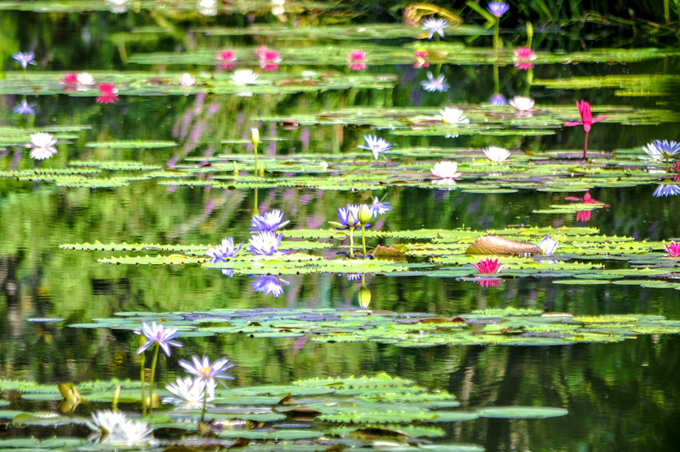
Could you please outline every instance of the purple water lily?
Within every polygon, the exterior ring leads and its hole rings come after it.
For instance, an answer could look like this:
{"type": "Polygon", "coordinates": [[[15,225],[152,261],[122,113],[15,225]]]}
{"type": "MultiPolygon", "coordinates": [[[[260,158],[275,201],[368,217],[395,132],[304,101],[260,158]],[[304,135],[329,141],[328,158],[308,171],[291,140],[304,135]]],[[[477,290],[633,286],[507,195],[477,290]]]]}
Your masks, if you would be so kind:
{"type": "Polygon", "coordinates": [[[251,237],[249,250],[257,255],[265,255],[270,256],[278,254],[278,250],[281,244],[283,236],[281,233],[277,234],[273,231],[261,231],[251,237]]]}
{"type": "MultiPolygon", "coordinates": [[[[192,356],[193,364],[184,360],[179,360],[179,365],[185,368],[188,373],[194,375],[194,384],[201,382],[206,383],[207,397],[214,398],[214,385],[209,384],[210,381],[215,381],[215,379],[234,379],[230,374],[219,375],[234,366],[232,365],[227,365],[228,359],[222,357],[211,364],[208,357],[204,356],[200,359],[196,356],[192,356]]],[[[226,385],[221,381],[220,382],[226,389],[226,385]]]]}
{"type": "Polygon", "coordinates": [[[381,154],[391,149],[391,144],[384,139],[373,135],[365,135],[364,138],[366,142],[365,146],[362,145],[356,146],[363,149],[369,150],[373,153],[374,159],[378,159],[381,154]]]}
{"type": "Polygon", "coordinates": [[[391,210],[391,206],[389,202],[380,202],[379,197],[374,197],[374,201],[371,205],[372,217],[377,217],[378,215],[382,215],[391,210]]]}
{"type": "Polygon", "coordinates": [[[337,212],[340,223],[342,227],[337,229],[352,229],[359,225],[358,213],[359,211],[359,205],[349,204],[344,208],[338,208],[337,212]]]}
{"type": "Polygon", "coordinates": [[[429,92],[445,92],[449,89],[450,85],[446,81],[444,75],[442,74],[435,78],[432,72],[428,72],[427,75],[428,81],[422,81],[421,84],[424,89],[429,92]]]}
{"type": "Polygon", "coordinates": [[[150,327],[148,323],[144,322],[142,325],[142,329],[141,333],[146,337],[147,341],[146,343],[137,349],[137,354],[141,354],[156,342],[160,346],[168,357],[170,356],[170,346],[178,347],[182,347],[182,344],[173,340],[179,336],[177,328],[164,328],[162,324],[157,324],[154,321],[150,327]]]}
{"type": "Polygon", "coordinates": [[[23,69],[27,68],[28,64],[36,65],[34,60],[35,56],[33,52],[27,52],[25,53],[19,52],[11,56],[13,59],[20,63],[23,69]]]}
{"type": "Polygon", "coordinates": [[[205,253],[212,258],[212,263],[227,262],[229,258],[234,257],[240,250],[245,242],[240,243],[237,248],[235,247],[233,237],[229,237],[223,239],[220,245],[218,245],[214,248],[209,248],[205,253]]]}
{"type": "Polygon", "coordinates": [[[488,3],[487,10],[494,16],[499,18],[507,12],[510,8],[508,4],[504,2],[496,1],[492,1],[488,3]]]}
{"type": "Polygon", "coordinates": [[[268,296],[270,294],[276,297],[285,293],[282,283],[289,284],[288,282],[280,278],[274,276],[268,275],[257,277],[257,279],[251,284],[251,286],[255,292],[261,292],[268,296]]]}
{"type": "Polygon", "coordinates": [[[267,212],[263,215],[256,215],[250,220],[253,227],[249,228],[252,231],[275,231],[283,227],[289,223],[289,221],[283,221],[284,213],[278,209],[272,210],[274,211],[267,212]]]}
{"type": "Polygon", "coordinates": [[[13,112],[19,114],[35,114],[34,110],[31,105],[29,105],[27,101],[23,99],[20,104],[18,104],[14,107],[13,112]]]}

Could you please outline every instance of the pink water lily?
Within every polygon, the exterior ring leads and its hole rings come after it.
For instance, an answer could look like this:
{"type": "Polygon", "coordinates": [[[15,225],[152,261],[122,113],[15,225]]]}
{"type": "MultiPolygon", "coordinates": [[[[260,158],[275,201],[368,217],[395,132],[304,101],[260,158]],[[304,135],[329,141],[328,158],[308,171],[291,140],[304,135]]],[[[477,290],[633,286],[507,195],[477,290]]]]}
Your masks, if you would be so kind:
{"type": "Polygon", "coordinates": [[[591,125],[595,123],[603,120],[608,118],[608,116],[600,116],[593,119],[590,105],[586,100],[576,101],[577,108],[582,119],[581,121],[568,122],[563,125],[568,126],[572,126],[583,125],[585,133],[583,156],[583,160],[587,159],[587,146],[588,134],[591,129],[591,125]]]}
{"type": "Polygon", "coordinates": [[[475,264],[475,269],[476,267],[478,273],[483,274],[494,274],[500,272],[504,266],[502,263],[501,265],[498,259],[493,260],[489,258],[487,259],[482,259],[479,263],[475,264]]]}
{"type": "Polygon", "coordinates": [[[680,243],[678,243],[674,241],[672,241],[670,245],[664,245],[665,248],[670,257],[680,257],[680,243]]]}
{"type": "Polygon", "coordinates": [[[361,70],[365,70],[367,67],[366,60],[367,52],[363,50],[354,50],[348,53],[348,67],[353,70],[357,71],[361,70]]]}

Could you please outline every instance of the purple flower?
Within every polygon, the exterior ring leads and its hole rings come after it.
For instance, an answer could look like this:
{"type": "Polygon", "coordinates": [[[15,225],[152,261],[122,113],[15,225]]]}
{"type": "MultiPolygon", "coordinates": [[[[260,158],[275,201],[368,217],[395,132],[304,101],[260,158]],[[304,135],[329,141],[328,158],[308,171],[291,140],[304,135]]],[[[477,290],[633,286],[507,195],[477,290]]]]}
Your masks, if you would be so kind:
{"type": "Polygon", "coordinates": [[[670,185],[660,184],[654,192],[653,194],[655,197],[668,196],[672,196],[680,194],[680,185],[670,185]]]}
{"type": "Polygon", "coordinates": [[[142,325],[142,329],[141,333],[146,337],[147,341],[146,343],[137,349],[137,354],[141,354],[146,350],[154,343],[158,343],[168,357],[170,356],[170,346],[179,347],[183,346],[181,343],[171,340],[179,336],[177,328],[164,328],[163,325],[153,322],[151,326],[145,322],[142,325]]]}
{"type": "Polygon", "coordinates": [[[654,140],[653,143],[654,147],[666,157],[672,156],[680,150],[680,143],[674,141],[662,140],[664,141],[658,140],[654,140]]]}
{"type": "Polygon", "coordinates": [[[365,135],[364,138],[366,142],[366,146],[360,145],[356,147],[372,151],[375,160],[377,160],[380,154],[385,152],[391,149],[391,144],[384,139],[376,136],[370,135],[365,135]]]}
{"type": "Polygon", "coordinates": [[[337,211],[339,220],[342,227],[337,229],[351,229],[359,225],[359,221],[358,217],[359,207],[358,205],[349,204],[344,208],[338,208],[337,211]]]}
{"type": "Polygon", "coordinates": [[[281,233],[277,235],[274,231],[261,231],[251,237],[249,250],[257,255],[265,255],[270,256],[278,254],[278,248],[280,247],[283,236],[281,233]]]}
{"type": "Polygon", "coordinates": [[[289,284],[288,282],[280,278],[269,275],[258,277],[251,285],[251,286],[255,292],[261,292],[267,295],[271,294],[277,297],[280,295],[285,293],[283,287],[281,283],[289,284]]]}
{"type": "Polygon", "coordinates": [[[488,3],[487,10],[493,15],[499,18],[503,15],[509,10],[509,6],[507,3],[498,1],[492,1],[488,3]]]}
{"type": "Polygon", "coordinates": [[[428,81],[421,82],[422,88],[429,92],[446,92],[450,86],[447,82],[443,74],[439,75],[436,79],[431,72],[428,72],[427,75],[428,81]]]}
{"type": "Polygon", "coordinates": [[[378,215],[382,215],[391,210],[391,206],[389,202],[380,202],[378,197],[374,197],[374,200],[371,206],[372,217],[377,217],[378,215]]]}
{"type": "Polygon", "coordinates": [[[26,69],[29,63],[30,64],[36,65],[36,64],[34,60],[35,56],[33,52],[21,53],[23,52],[19,52],[11,56],[14,59],[21,64],[22,68],[26,69]]]}
{"type": "MultiPolygon", "coordinates": [[[[179,360],[179,365],[185,368],[187,372],[195,376],[194,380],[194,384],[198,384],[200,381],[206,383],[208,398],[214,398],[214,385],[208,384],[212,381],[215,382],[215,378],[222,379],[233,379],[233,377],[227,374],[219,375],[234,366],[232,365],[226,366],[228,359],[224,358],[219,359],[211,364],[207,356],[203,356],[202,361],[196,356],[192,356],[193,365],[187,361],[183,360],[179,360]]],[[[223,382],[219,382],[226,388],[223,382]]]]}
{"type": "Polygon", "coordinates": [[[229,237],[223,239],[222,243],[214,248],[209,248],[205,253],[212,258],[212,263],[227,262],[229,258],[234,257],[240,250],[244,243],[243,241],[238,245],[237,249],[234,244],[233,237],[229,237]]]}
{"type": "Polygon", "coordinates": [[[542,249],[544,256],[551,256],[554,252],[558,246],[558,242],[553,239],[547,235],[537,244],[542,249]]]}
{"type": "MultiPolygon", "coordinates": [[[[363,274],[359,273],[352,273],[348,274],[344,274],[347,278],[348,281],[357,281],[362,279],[363,274]]],[[[343,274],[341,274],[337,276],[343,276],[343,274]]]]}
{"type": "Polygon", "coordinates": [[[281,210],[276,209],[270,212],[267,212],[263,215],[256,215],[251,220],[253,227],[248,229],[252,231],[275,231],[283,227],[289,223],[289,221],[282,222],[284,214],[281,210]]]}
{"type": "Polygon", "coordinates": [[[34,110],[31,105],[29,105],[27,101],[24,98],[20,104],[16,105],[13,109],[14,113],[23,114],[35,114],[34,110]]]}
{"type": "Polygon", "coordinates": [[[503,106],[508,105],[508,102],[506,98],[502,94],[498,93],[497,93],[493,95],[492,96],[489,101],[490,104],[496,106],[503,106]]]}

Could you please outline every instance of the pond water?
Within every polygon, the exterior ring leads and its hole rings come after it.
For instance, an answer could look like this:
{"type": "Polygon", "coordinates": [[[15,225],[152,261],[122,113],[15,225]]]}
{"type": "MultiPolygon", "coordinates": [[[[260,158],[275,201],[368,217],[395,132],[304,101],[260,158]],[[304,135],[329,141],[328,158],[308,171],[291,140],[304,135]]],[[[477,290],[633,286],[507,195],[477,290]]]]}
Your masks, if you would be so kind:
{"type": "MultiPolygon", "coordinates": [[[[231,360],[232,388],[289,384],[299,380],[387,375],[410,380],[434,394],[446,390],[459,401],[458,411],[476,414],[489,407],[542,407],[566,409],[560,416],[482,415],[469,420],[436,422],[437,434],[401,436],[383,430],[367,440],[327,431],[329,424],[358,427],[362,422],[280,419],[251,430],[321,430],[331,436],[316,441],[263,435],[245,443],[198,443],[196,428],[151,419],[158,450],[239,446],[247,450],[557,450],[574,451],[675,450],[679,437],[680,263],[663,249],[678,237],[678,173],[642,149],[654,140],[678,139],[677,52],[664,49],[600,49],[589,37],[563,42],[543,29],[532,35],[535,58],[520,58],[512,51],[527,44],[526,25],[511,12],[499,28],[505,47],[494,50],[493,23],[468,11],[463,24],[429,40],[420,26],[358,21],[345,6],[288,2],[282,14],[272,15],[270,2],[96,2],[71,1],[56,4],[3,2],[0,95],[0,420],[0,448],[78,450],[109,446],[88,442],[85,422],[95,410],[111,408],[112,396],[93,398],[64,410],[56,384],[116,379],[138,382],[140,373],[139,337],[131,332],[147,320],[180,327],[182,348],[158,359],[157,390],[186,374],[178,361],[200,355],[231,360]],[[347,258],[349,240],[333,227],[339,206],[374,202],[376,196],[392,209],[371,219],[367,247],[407,245],[390,260],[347,258]],[[465,255],[468,245],[486,234],[534,244],[548,234],[560,243],[553,256],[493,256],[506,266],[496,275],[479,277],[473,264],[489,257],[465,255]],[[257,259],[247,251],[252,217],[275,209],[285,212],[283,255],[257,259]],[[596,116],[608,115],[588,132],[588,161],[582,160],[584,127],[563,125],[580,119],[575,102],[586,99],[596,116]],[[228,236],[246,244],[236,259],[211,264],[205,252],[228,236]],[[57,153],[44,161],[29,157],[32,132],[48,132],[57,139],[57,153]],[[495,95],[532,97],[536,105],[525,111],[488,102],[495,95]],[[429,171],[441,161],[455,161],[461,174],[444,183],[429,171]],[[377,159],[363,147],[368,134],[387,140],[393,147],[377,159]],[[508,161],[491,163],[481,151],[491,145],[511,150],[508,161]],[[256,277],[278,275],[269,295],[256,290],[256,277]],[[443,107],[460,108],[470,122],[446,121],[443,107]],[[23,70],[12,54],[33,51],[36,63],[23,70]],[[259,175],[254,173],[252,128],[259,129],[259,175]],[[440,92],[423,89],[442,75],[451,87],[440,92]],[[550,323],[551,313],[561,313],[559,328],[541,330],[535,322],[550,323]],[[242,84],[233,73],[250,68],[258,78],[242,84]],[[66,79],[85,72],[95,79],[91,84],[66,79]],[[183,86],[179,77],[186,72],[196,79],[183,86]],[[46,412],[58,414],[60,421],[44,421],[46,412]],[[15,112],[24,100],[31,112],[15,112]],[[461,338],[460,325],[475,333],[461,338]],[[65,442],[35,441],[56,436],[65,442]]],[[[121,409],[136,419],[142,410],[139,398],[121,399],[121,409]]],[[[417,418],[388,423],[406,429],[427,424],[417,418]]],[[[361,255],[361,230],[354,232],[357,257],[361,255]]],[[[291,405],[311,403],[303,392],[291,405]]],[[[264,412],[260,400],[246,416],[264,412]]],[[[402,410],[427,409],[401,401],[402,410]]],[[[167,403],[153,413],[171,412],[167,403]]]]}

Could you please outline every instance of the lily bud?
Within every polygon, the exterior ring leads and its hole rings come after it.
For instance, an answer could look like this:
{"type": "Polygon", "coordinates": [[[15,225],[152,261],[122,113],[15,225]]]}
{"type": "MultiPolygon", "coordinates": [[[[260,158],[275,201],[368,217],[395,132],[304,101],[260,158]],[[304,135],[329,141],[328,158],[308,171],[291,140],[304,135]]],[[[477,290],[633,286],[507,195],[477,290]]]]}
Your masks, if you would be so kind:
{"type": "Polygon", "coordinates": [[[359,209],[359,217],[358,219],[361,224],[367,224],[370,220],[372,216],[372,212],[370,208],[366,204],[362,204],[359,209]]]}
{"type": "Polygon", "coordinates": [[[259,129],[254,127],[255,128],[251,128],[251,141],[255,149],[259,146],[260,138],[259,129]]]}
{"type": "Polygon", "coordinates": [[[358,294],[358,300],[360,307],[365,308],[366,308],[370,305],[371,299],[371,293],[369,289],[364,285],[363,284],[358,294]]]}

